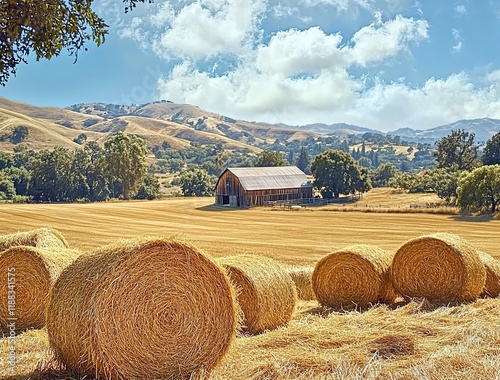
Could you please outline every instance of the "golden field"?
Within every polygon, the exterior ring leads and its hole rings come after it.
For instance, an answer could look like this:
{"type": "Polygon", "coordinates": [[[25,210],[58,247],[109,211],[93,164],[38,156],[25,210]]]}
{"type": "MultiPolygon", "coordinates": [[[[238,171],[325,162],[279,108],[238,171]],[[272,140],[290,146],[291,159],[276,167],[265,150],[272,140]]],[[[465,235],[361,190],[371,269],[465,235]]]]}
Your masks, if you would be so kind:
{"type": "MultiPolygon", "coordinates": [[[[500,259],[500,220],[483,217],[476,218],[445,214],[389,212],[391,208],[404,208],[419,201],[417,197],[393,205],[379,190],[367,194],[357,208],[376,203],[379,212],[335,211],[326,207],[310,207],[296,211],[268,208],[240,210],[212,206],[213,198],[177,198],[157,201],[78,204],[0,205],[1,234],[5,234],[46,226],[54,227],[63,234],[71,247],[89,250],[121,238],[149,235],[175,235],[191,242],[214,256],[255,253],[271,257],[286,265],[294,266],[313,265],[325,254],[348,245],[360,243],[373,244],[393,252],[408,239],[427,233],[448,232],[459,234],[479,249],[500,259]]],[[[238,337],[223,362],[209,375],[209,379],[463,379],[500,379],[500,299],[484,299],[465,305],[435,306],[419,300],[405,305],[377,306],[364,311],[341,312],[321,308],[316,301],[300,301],[289,326],[255,336],[238,337]]],[[[33,330],[19,336],[16,345],[18,364],[14,374],[9,370],[7,338],[0,340],[0,379],[78,379],[76,375],[57,370],[51,362],[45,330],[33,330]]],[[[433,203],[429,197],[420,203],[433,203]]]]}

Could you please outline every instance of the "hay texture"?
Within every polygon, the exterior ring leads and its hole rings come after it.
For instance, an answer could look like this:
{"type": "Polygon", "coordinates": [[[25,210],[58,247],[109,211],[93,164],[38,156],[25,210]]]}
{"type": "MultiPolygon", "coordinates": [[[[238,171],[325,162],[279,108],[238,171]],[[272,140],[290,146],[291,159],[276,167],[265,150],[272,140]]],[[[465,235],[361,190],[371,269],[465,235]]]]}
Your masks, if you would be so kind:
{"type": "Polygon", "coordinates": [[[19,232],[11,234],[0,236],[0,252],[15,246],[28,246],[40,248],[68,248],[68,244],[64,237],[58,230],[49,227],[45,227],[24,232],[19,232]]]}
{"type": "Polygon", "coordinates": [[[209,257],[191,245],[179,241],[163,238],[143,238],[145,239],[121,241],[81,256],[71,265],[64,270],[51,291],[47,316],[47,329],[50,343],[56,359],[72,370],[84,375],[95,376],[100,379],[135,379],[186,378],[199,372],[207,373],[222,359],[236,335],[238,318],[235,294],[224,269],[209,257]]]}
{"type": "Polygon", "coordinates": [[[3,277],[0,282],[0,326],[3,331],[7,330],[19,332],[31,328],[42,328],[45,324],[45,313],[50,289],[63,269],[76,259],[80,255],[80,251],[72,249],[56,247],[50,248],[40,248],[25,246],[15,246],[0,253],[0,272],[3,277]]]}
{"type": "Polygon", "coordinates": [[[408,241],[399,248],[394,258],[391,268],[391,276],[393,284],[397,292],[407,299],[415,297],[419,298],[423,297],[432,302],[443,303],[472,301],[478,298],[484,288],[486,277],[486,270],[477,251],[469,242],[457,235],[448,233],[436,233],[415,238],[408,241]]]}
{"type": "Polygon", "coordinates": [[[277,262],[273,259],[257,255],[239,255],[219,258],[219,263],[227,269],[230,278],[237,290],[237,297],[243,316],[241,331],[252,334],[257,334],[286,325],[290,321],[297,302],[297,292],[294,284],[286,270],[277,262]]]}
{"type": "Polygon", "coordinates": [[[319,260],[314,269],[312,277],[312,286],[318,300],[323,306],[335,308],[363,308],[378,302],[393,302],[396,296],[390,283],[388,270],[392,259],[393,254],[373,245],[360,244],[349,246],[331,253],[319,260]]]}
{"type": "Polygon", "coordinates": [[[308,301],[311,300],[317,300],[313,290],[312,285],[312,275],[314,268],[305,266],[303,267],[293,267],[286,269],[295,285],[297,290],[298,299],[308,301]]]}
{"type": "Polygon", "coordinates": [[[495,298],[500,295],[500,261],[494,258],[490,255],[485,252],[479,251],[479,253],[481,260],[485,266],[486,272],[486,278],[485,285],[481,294],[480,293],[480,297],[484,298],[488,297],[495,298]]]}

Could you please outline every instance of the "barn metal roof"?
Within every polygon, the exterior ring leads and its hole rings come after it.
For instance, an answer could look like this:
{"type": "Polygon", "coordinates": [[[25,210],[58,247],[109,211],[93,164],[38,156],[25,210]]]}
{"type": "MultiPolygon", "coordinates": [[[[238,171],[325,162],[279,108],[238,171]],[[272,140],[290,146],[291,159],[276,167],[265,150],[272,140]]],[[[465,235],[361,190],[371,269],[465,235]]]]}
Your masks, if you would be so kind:
{"type": "Polygon", "coordinates": [[[271,189],[294,188],[312,187],[312,184],[309,182],[305,173],[295,166],[283,166],[279,167],[252,167],[230,168],[226,169],[239,178],[242,187],[246,190],[264,190],[271,189]]]}

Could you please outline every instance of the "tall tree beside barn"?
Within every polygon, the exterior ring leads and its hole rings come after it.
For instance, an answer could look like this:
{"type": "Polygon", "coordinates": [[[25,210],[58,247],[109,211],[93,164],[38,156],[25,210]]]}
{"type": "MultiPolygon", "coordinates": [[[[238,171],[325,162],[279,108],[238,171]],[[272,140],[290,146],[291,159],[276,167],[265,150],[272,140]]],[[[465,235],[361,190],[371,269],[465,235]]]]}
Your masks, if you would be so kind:
{"type": "Polygon", "coordinates": [[[353,194],[358,191],[363,192],[368,191],[371,187],[370,181],[367,175],[349,153],[338,150],[328,150],[316,156],[311,166],[311,171],[315,178],[314,185],[322,194],[326,198],[330,197],[339,198],[342,193],[344,195],[353,194]]]}
{"type": "Polygon", "coordinates": [[[196,167],[183,171],[180,175],[179,182],[182,192],[184,196],[208,196],[213,195],[215,185],[217,181],[217,177],[210,175],[207,171],[200,167],[196,167]]]}
{"type": "Polygon", "coordinates": [[[104,143],[107,159],[108,171],[119,185],[121,189],[121,194],[125,200],[129,199],[137,189],[147,171],[147,165],[146,160],[148,153],[144,140],[132,135],[127,135],[123,132],[119,132],[104,143]]]}
{"type": "Polygon", "coordinates": [[[309,167],[310,163],[310,159],[306,148],[302,144],[300,151],[299,156],[296,162],[296,166],[300,169],[305,173],[308,174],[310,171],[309,167]]]}
{"type": "Polygon", "coordinates": [[[255,165],[257,167],[270,167],[283,166],[287,166],[288,164],[285,160],[280,152],[270,151],[265,150],[261,152],[255,165]]]}

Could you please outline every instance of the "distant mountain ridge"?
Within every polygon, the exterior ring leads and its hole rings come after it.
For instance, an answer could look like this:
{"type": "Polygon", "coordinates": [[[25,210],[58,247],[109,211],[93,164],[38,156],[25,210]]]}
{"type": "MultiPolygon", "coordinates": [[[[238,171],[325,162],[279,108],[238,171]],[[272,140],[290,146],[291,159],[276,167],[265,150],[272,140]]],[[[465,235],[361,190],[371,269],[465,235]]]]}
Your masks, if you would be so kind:
{"type": "MultiPolygon", "coordinates": [[[[480,119],[462,120],[425,130],[412,129],[408,127],[386,132],[346,123],[336,123],[332,124],[316,123],[295,126],[284,124],[251,123],[258,125],[264,124],[278,128],[289,129],[296,129],[324,135],[333,135],[343,138],[350,134],[376,133],[386,135],[399,135],[402,139],[412,142],[433,143],[449,134],[454,130],[462,129],[474,133],[478,142],[485,142],[500,131],[500,119],[484,118],[480,119]]],[[[67,107],[73,111],[86,113],[88,109],[93,107],[93,114],[103,117],[114,117],[132,115],[165,119],[182,123],[187,121],[198,113],[206,115],[207,113],[225,122],[237,124],[238,120],[229,117],[208,112],[194,106],[173,103],[165,100],[141,105],[130,106],[106,105],[101,103],[81,104],[67,107]],[[161,112],[150,110],[155,105],[160,105],[161,112]]]]}
{"type": "Polygon", "coordinates": [[[454,130],[462,129],[475,134],[476,141],[480,143],[484,143],[494,135],[500,132],[500,119],[483,118],[481,119],[462,120],[425,130],[420,130],[409,128],[400,128],[394,131],[384,132],[349,124],[341,123],[337,123],[329,125],[320,123],[297,126],[297,128],[304,130],[312,131],[323,134],[340,136],[348,134],[371,133],[378,133],[378,134],[399,136],[404,140],[411,142],[433,143],[448,135],[454,130]]]}
{"type": "Polygon", "coordinates": [[[408,128],[398,129],[387,134],[399,135],[402,138],[410,141],[421,142],[434,142],[450,134],[454,130],[462,129],[475,134],[476,141],[480,143],[484,143],[490,139],[495,134],[500,132],[500,119],[482,118],[483,119],[461,120],[452,123],[443,125],[426,130],[415,130],[408,128]]]}

